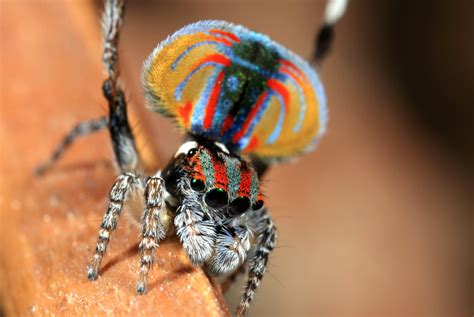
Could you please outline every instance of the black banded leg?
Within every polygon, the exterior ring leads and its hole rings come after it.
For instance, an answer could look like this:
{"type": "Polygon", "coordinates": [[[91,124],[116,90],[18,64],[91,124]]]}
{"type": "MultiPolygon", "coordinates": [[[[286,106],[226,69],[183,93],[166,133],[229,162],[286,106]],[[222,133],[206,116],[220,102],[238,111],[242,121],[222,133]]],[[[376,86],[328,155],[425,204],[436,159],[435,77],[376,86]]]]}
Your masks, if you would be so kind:
{"type": "Polygon", "coordinates": [[[315,40],[315,48],[313,57],[315,62],[318,63],[325,57],[330,50],[334,35],[333,25],[324,24],[320,29],[315,40]]]}
{"type": "Polygon", "coordinates": [[[322,60],[326,57],[329,52],[331,48],[332,43],[334,39],[334,26],[337,21],[341,18],[345,11],[347,6],[348,0],[328,0],[326,5],[324,17],[324,22],[317,34],[315,41],[314,52],[312,57],[314,62],[317,64],[320,64],[322,60]]]}
{"type": "Polygon", "coordinates": [[[147,180],[145,191],[145,209],[141,220],[142,234],[142,238],[139,246],[140,252],[140,274],[136,289],[138,294],[144,294],[147,290],[147,279],[149,271],[151,270],[154,259],[154,254],[160,240],[165,239],[167,231],[171,222],[164,199],[164,180],[160,177],[152,177],[147,180]]]}
{"type": "Polygon", "coordinates": [[[89,280],[93,280],[97,279],[100,266],[104,255],[105,255],[112,231],[116,229],[118,221],[123,205],[132,186],[139,181],[137,176],[130,173],[119,175],[111,190],[109,196],[109,204],[102,221],[95,252],[87,269],[87,275],[89,280]]]}
{"type": "Polygon", "coordinates": [[[276,228],[272,220],[266,210],[262,210],[261,221],[262,226],[257,238],[257,244],[255,254],[250,262],[249,266],[248,279],[244,288],[240,303],[237,309],[236,316],[244,316],[251,302],[263,276],[266,270],[268,259],[271,252],[274,249],[276,240],[276,228]]]}
{"type": "Polygon", "coordinates": [[[123,24],[124,4],[124,0],[105,0],[105,8],[102,17],[103,45],[102,61],[109,77],[104,82],[102,87],[104,97],[107,99],[109,107],[109,129],[116,159],[122,173],[134,171],[137,167],[139,159],[134,140],[128,120],[127,111],[127,104],[123,90],[119,82],[120,69],[119,64],[118,45],[120,36],[120,32],[123,24]]]}
{"type": "Polygon", "coordinates": [[[60,159],[63,155],[67,149],[77,138],[85,136],[100,130],[108,126],[108,118],[104,116],[96,119],[84,121],[77,124],[70,131],[57,146],[49,160],[39,166],[35,170],[36,175],[41,175],[43,174],[54,165],[54,163],[60,159]]]}

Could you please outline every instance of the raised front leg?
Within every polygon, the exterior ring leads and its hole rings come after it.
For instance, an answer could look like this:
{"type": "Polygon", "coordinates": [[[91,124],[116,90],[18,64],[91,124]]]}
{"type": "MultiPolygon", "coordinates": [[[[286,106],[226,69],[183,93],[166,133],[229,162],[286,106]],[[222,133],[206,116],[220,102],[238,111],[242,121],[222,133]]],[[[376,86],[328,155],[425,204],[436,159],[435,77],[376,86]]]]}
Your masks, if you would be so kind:
{"type": "Polygon", "coordinates": [[[266,209],[263,209],[259,220],[260,224],[259,228],[260,228],[257,238],[257,243],[255,253],[249,264],[248,278],[244,288],[240,303],[237,308],[236,316],[244,316],[251,302],[263,276],[266,270],[268,259],[271,252],[274,249],[276,241],[276,228],[271,218],[266,209]]]}
{"type": "Polygon", "coordinates": [[[93,280],[97,279],[100,266],[107,249],[111,234],[116,228],[123,205],[130,191],[131,187],[139,183],[139,179],[135,174],[129,173],[125,173],[118,177],[111,190],[109,196],[109,202],[107,210],[103,218],[95,251],[90,264],[87,269],[87,275],[89,280],[93,280]]]}

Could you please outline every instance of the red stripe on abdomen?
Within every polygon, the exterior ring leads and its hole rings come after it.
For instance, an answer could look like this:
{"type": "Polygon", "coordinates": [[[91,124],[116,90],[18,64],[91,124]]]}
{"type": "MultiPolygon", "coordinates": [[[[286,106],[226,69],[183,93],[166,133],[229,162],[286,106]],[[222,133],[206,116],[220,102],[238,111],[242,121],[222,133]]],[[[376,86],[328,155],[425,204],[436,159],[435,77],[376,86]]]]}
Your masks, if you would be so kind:
{"type": "Polygon", "coordinates": [[[212,123],[214,115],[218,101],[223,80],[224,76],[224,72],[222,70],[218,75],[216,82],[213,88],[210,96],[208,100],[208,103],[205,109],[205,115],[204,119],[203,124],[204,129],[209,129],[212,125],[212,123]]]}
{"type": "Polygon", "coordinates": [[[200,60],[193,66],[193,70],[196,69],[203,64],[207,62],[212,62],[226,66],[226,67],[231,65],[231,60],[225,56],[221,54],[216,53],[208,56],[206,56],[200,60]]]}
{"type": "Polygon", "coordinates": [[[213,29],[209,31],[211,33],[223,35],[233,40],[233,41],[240,42],[240,40],[235,34],[228,32],[217,29],[213,29]]]}
{"type": "Polygon", "coordinates": [[[282,96],[284,102],[284,106],[287,113],[288,112],[290,95],[286,87],[280,82],[274,79],[271,79],[267,80],[267,86],[271,89],[277,92],[282,96]]]}
{"type": "Polygon", "coordinates": [[[268,92],[266,90],[259,98],[256,103],[253,107],[251,111],[243,125],[239,131],[235,134],[234,133],[233,140],[232,138],[233,143],[237,143],[240,139],[247,131],[253,119],[258,112],[267,96],[268,96],[268,92]]]}
{"type": "Polygon", "coordinates": [[[191,112],[192,106],[192,102],[188,102],[188,103],[182,105],[179,109],[179,114],[183,120],[184,123],[186,127],[188,126],[191,112]]]}

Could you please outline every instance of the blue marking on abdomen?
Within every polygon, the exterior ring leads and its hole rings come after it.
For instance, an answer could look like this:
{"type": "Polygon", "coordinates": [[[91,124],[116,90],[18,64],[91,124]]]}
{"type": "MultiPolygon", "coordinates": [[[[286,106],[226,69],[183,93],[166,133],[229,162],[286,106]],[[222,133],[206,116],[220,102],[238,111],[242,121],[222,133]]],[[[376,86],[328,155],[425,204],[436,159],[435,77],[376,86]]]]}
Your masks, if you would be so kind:
{"type": "Polygon", "coordinates": [[[213,65],[217,67],[222,67],[222,65],[218,63],[209,61],[204,63],[189,73],[186,77],[176,88],[174,94],[174,96],[177,101],[181,101],[182,96],[182,92],[184,89],[187,83],[195,73],[202,69],[204,67],[213,65]]]}
{"type": "Polygon", "coordinates": [[[269,91],[256,115],[253,119],[248,128],[247,131],[244,136],[240,139],[238,143],[240,148],[243,149],[247,146],[250,140],[250,136],[251,136],[256,126],[259,122],[271,99],[274,94],[270,91],[269,91]]]}
{"type": "Polygon", "coordinates": [[[281,95],[277,93],[272,94],[277,97],[280,105],[280,113],[277,124],[276,125],[273,131],[266,141],[266,144],[272,144],[277,140],[281,133],[283,122],[285,115],[285,108],[284,101],[281,95]]]}
{"type": "Polygon", "coordinates": [[[196,43],[190,46],[178,56],[170,68],[174,71],[176,68],[178,63],[193,49],[202,45],[209,45],[213,44],[217,46],[219,48],[219,52],[224,53],[230,49],[230,48],[221,43],[214,41],[208,40],[210,41],[204,41],[196,43]]]}
{"type": "Polygon", "coordinates": [[[194,108],[193,113],[191,119],[191,128],[194,133],[200,133],[204,132],[202,128],[203,128],[203,122],[205,113],[205,109],[207,105],[212,90],[217,80],[218,75],[223,67],[223,66],[214,68],[214,73],[208,78],[206,87],[205,88],[200,95],[200,99],[194,108]]]}
{"type": "Polygon", "coordinates": [[[303,121],[305,116],[307,106],[306,105],[305,95],[304,94],[301,87],[300,86],[291,76],[285,74],[281,74],[284,76],[285,80],[288,79],[292,82],[298,91],[301,101],[301,106],[299,114],[298,120],[293,129],[294,132],[299,132],[302,126],[303,121]]]}

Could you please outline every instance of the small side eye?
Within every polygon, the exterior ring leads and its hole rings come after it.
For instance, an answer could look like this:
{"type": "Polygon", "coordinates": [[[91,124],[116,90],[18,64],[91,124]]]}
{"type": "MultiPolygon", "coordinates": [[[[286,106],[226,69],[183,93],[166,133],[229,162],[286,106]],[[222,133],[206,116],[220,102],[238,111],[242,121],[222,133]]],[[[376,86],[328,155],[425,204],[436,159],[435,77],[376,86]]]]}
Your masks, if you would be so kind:
{"type": "Polygon", "coordinates": [[[259,200],[255,202],[252,206],[252,210],[258,210],[262,208],[264,204],[265,203],[261,200],[259,200]]]}
{"type": "Polygon", "coordinates": [[[187,154],[188,157],[191,157],[195,155],[198,151],[198,150],[197,148],[193,148],[189,150],[187,154]]]}
{"type": "Polygon", "coordinates": [[[205,187],[205,183],[202,180],[193,178],[191,181],[191,188],[196,191],[200,192],[204,191],[205,187]]]}
{"type": "Polygon", "coordinates": [[[198,147],[198,143],[194,141],[188,141],[181,145],[178,150],[174,156],[175,158],[179,156],[181,154],[187,154],[189,151],[198,147]]]}
{"type": "Polygon", "coordinates": [[[217,208],[225,206],[228,204],[228,197],[227,192],[222,189],[218,188],[214,188],[206,193],[204,198],[207,205],[214,208],[217,208]]]}
{"type": "Polygon", "coordinates": [[[250,200],[246,197],[241,196],[241,197],[236,198],[235,200],[230,203],[229,208],[228,210],[230,214],[236,216],[241,214],[249,210],[250,206],[250,200]]]}

